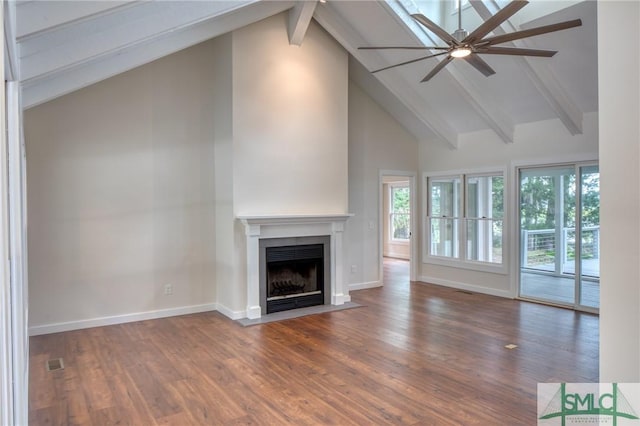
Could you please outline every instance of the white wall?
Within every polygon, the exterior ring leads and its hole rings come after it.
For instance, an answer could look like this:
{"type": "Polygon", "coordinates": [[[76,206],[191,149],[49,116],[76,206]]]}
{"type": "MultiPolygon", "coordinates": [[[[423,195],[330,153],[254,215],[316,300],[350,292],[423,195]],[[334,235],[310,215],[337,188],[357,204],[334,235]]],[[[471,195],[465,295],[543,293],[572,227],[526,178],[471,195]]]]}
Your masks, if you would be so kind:
{"type": "Polygon", "coordinates": [[[214,69],[211,75],[216,92],[213,98],[214,141],[214,161],[212,166],[215,177],[215,268],[216,300],[218,309],[226,315],[233,318],[242,316],[243,304],[247,296],[242,285],[243,269],[239,264],[240,258],[236,253],[238,245],[242,244],[242,237],[237,235],[234,225],[235,220],[233,203],[234,161],[233,124],[233,35],[230,33],[214,39],[212,47],[215,59],[214,69]]]}
{"type": "Polygon", "coordinates": [[[313,21],[301,48],[288,45],[286,12],[26,111],[25,124],[29,167],[31,314],[32,333],[37,333],[139,319],[148,316],[217,308],[230,317],[242,317],[246,306],[245,236],[236,214],[317,214],[348,212],[347,139],[348,70],[346,52],[313,21]],[[167,284],[173,285],[173,295],[165,296],[162,291],[167,284]]]}
{"type": "Polygon", "coordinates": [[[514,162],[555,162],[587,156],[598,156],[598,118],[596,113],[589,113],[584,115],[583,128],[583,135],[571,136],[558,119],[517,125],[514,137],[514,143],[506,144],[501,140],[490,130],[461,134],[459,149],[453,150],[449,147],[439,143],[425,143],[421,144],[420,160],[421,170],[427,172],[455,170],[469,168],[479,168],[501,166],[506,166],[514,162]]]}
{"type": "Polygon", "coordinates": [[[216,98],[217,120],[226,120],[224,134],[216,136],[216,263],[218,296],[217,308],[231,318],[243,318],[247,306],[246,253],[244,228],[234,215],[347,214],[347,149],[347,84],[348,78],[347,53],[312,20],[302,46],[290,46],[287,33],[287,12],[245,27],[221,38],[218,43],[224,55],[219,58],[227,86],[223,101],[216,98]]]}
{"type": "Polygon", "coordinates": [[[640,174],[638,170],[640,159],[640,130],[639,126],[640,108],[640,69],[637,43],[640,38],[640,6],[639,2],[617,1],[598,2],[598,28],[600,136],[601,208],[601,235],[600,372],[600,380],[604,382],[640,382],[640,270],[638,266],[640,255],[640,174]],[[635,44],[630,55],[626,45],[618,40],[631,40],[635,44]]]}
{"type": "MultiPolygon", "coordinates": [[[[505,205],[508,210],[505,224],[507,236],[504,252],[512,254],[508,261],[512,261],[517,250],[513,243],[514,237],[515,203],[513,199],[516,182],[513,171],[517,165],[528,165],[549,164],[565,161],[592,160],[598,158],[598,116],[594,113],[584,115],[583,135],[571,136],[558,119],[520,125],[516,127],[514,144],[505,144],[491,131],[476,132],[462,135],[459,149],[453,150],[441,144],[431,143],[420,143],[420,168],[423,173],[454,171],[468,171],[492,168],[507,171],[506,190],[509,197],[505,205]]],[[[515,281],[513,276],[516,266],[509,262],[509,273],[496,273],[482,272],[428,263],[421,263],[420,280],[437,284],[445,285],[509,297],[515,295],[515,281]]],[[[424,199],[425,182],[422,183],[421,199],[424,199]]],[[[421,210],[424,218],[426,212],[421,210]]]]}
{"type": "Polygon", "coordinates": [[[196,306],[211,309],[215,300],[214,234],[213,111],[212,100],[216,94],[211,77],[214,70],[214,56],[211,43],[205,43],[26,111],[24,121],[28,168],[30,315],[31,330],[52,331],[50,326],[63,323],[63,329],[96,324],[89,321],[102,318],[119,320],[136,314],[196,306]],[[162,290],[167,283],[173,285],[173,295],[165,296],[162,290]]]}
{"type": "Polygon", "coordinates": [[[345,263],[349,269],[347,275],[350,288],[354,289],[380,285],[381,281],[379,260],[380,256],[379,226],[380,220],[380,170],[418,172],[418,144],[416,139],[354,83],[350,81],[349,88],[349,211],[355,214],[347,223],[345,234],[345,250],[348,257],[345,263]],[[351,265],[355,265],[355,272],[351,272],[351,265]]]}
{"type": "Polygon", "coordinates": [[[233,82],[234,202],[236,215],[303,214],[347,214],[348,193],[347,156],[348,146],[347,135],[348,57],[346,51],[312,20],[302,46],[289,46],[287,31],[288,14],[284,13],[233,32],[233,82]]]}

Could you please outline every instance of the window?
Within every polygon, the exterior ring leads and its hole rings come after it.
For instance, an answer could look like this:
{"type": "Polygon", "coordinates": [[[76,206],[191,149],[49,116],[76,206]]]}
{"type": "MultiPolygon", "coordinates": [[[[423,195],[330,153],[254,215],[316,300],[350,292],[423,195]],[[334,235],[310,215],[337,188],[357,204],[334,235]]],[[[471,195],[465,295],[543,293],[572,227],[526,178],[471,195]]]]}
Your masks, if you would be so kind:
{"type": "Polygon", "coordinates": [[[429,247],[427,251],[428,256],[453,260],[488,263],[501,265],[503,261],[502,252],[503,247],[504,193],[504,178],[502,172],[481,174],[465,174],[442,177],[431,177],[427,178],[428,198],[428,209],[427,216],[429,233],[427,237],[429,247]]]}
{"type": "Polygon", "coordinates": [[[489,175],[485,176],[466,176],[466,214],[465,218],[466,228],[466,260],[496,263],[502,263],[503,205],[504,180],[501,175],[489,175]]]}
{"type": "Polygon", "coordinates": [[[458,240],[459,230],[460,181],[459,177],[430,178],[430,209],[429,228],[431,229],[430,248],[429,252],[431,255],[458,258],[459,254],[458,240]]]}
{"type": "Polygon", "coordinates": [[[390,188],[390,239],[394,241],[408,241],[410,234],[410,196],[409,187],[405,185],[392,185],[390,188]]]}

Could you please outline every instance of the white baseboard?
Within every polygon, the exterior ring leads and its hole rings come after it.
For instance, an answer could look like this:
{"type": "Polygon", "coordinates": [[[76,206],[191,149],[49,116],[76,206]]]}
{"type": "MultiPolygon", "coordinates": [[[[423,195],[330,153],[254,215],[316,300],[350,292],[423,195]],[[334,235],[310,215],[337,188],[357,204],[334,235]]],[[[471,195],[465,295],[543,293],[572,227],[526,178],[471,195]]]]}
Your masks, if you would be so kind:
{"type": "Polygon", "coordinates": [[[145,320],[162,318],[190,314],[217,310],[217,305],[215,303],[211,304],[196,305],[150,311],[145,312],[104,317],[82,320],[40,325],[29,327],[29,335],[33,336],[97,327],[145,320]]]}
{"type": "Polygon", "coordinates": [[[370,282],[359,283],[353,284],[349,284],[348,289],[349,287],[349,291],[352,291],[366,289],[379,287],[383,286],[381,281],[372,281],[370,282]]]}
{"type": "Polygon", "coordinates": [[[331,305],[338,306],[351,301],[351,298],[349,294],[340,294],[336,295],[332,295],[331,298],[331,305]]]}
{"type": "Polygon", "coordinates": [[[510,290],[504,290],[481,286],[465,283],[447,280],[426,276],[417,277],[420,282],[429,283],[462,290],[485,294],[512,299],[513,297],[510,290]]]}
{"type": "Polygon", "coordinates": [[[248,317],[247,311],[235,311],[230,309],[223,305],[219,304],[217,304],[217,308],[216,310],[227,317],[232,320],[236,320],[246,318],[248,317]]]}

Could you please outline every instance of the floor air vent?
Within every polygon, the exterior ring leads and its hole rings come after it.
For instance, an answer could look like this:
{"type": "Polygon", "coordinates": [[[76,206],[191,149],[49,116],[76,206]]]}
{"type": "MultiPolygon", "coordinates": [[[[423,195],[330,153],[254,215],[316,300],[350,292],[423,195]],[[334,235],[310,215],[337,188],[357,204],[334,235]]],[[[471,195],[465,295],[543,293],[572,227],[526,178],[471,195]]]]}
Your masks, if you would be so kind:
{"type": "Polygon", "coordinates": [[[63,358],[59,358],[57,359],[48,360],[46,364],[47,368],[47,371],[53,371],[65,369],[64,368],[63,358]]]}
{"type": "Polygon", "coordinates": [[[465,294],[468,295],[473,295],[474,293],[470,291],[462,290],[454,290],[454,292],[459,293],[465,294]]]}

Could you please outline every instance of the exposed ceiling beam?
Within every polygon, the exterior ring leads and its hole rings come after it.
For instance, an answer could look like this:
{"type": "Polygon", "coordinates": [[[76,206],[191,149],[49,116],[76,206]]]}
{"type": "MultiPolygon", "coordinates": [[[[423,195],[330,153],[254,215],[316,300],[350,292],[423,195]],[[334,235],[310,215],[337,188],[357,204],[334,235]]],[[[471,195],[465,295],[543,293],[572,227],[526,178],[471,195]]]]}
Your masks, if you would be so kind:
{"type": "MultiPolygon", "coordinates": [[[[539,61],[531,60],[525,57],[514,57],[522,67],[526,74],[539,92],[549,104],[571,135],[582,134],[582,128],[583,114],[549,66],[539,61]]],[[[482,18],[486,20],[500,9],[495,0],[491,0],[486,3],[480,0],[470,0],[471,5],[482,18]]],[[[495,36],[520,30],[508,20],[493,30],[495,36]]],[[[510,43],[516,47],[529,48],[532,46],[524,40],[518,40],[510,43]]]]}
{"type": "MultiPolygon", "coordinates": [[[[376,75],[377,79],[406,106],[409,111],[418,119],[440,140],[447,144],[450,148],[458,149],[458,135],[451,126],[441,117],[440,113],[412,90],[409,84],[396,75],[389,73],[385,75],[376,75]]],[[[330,2],[321,7],[316,8],[314,17],[326,31],[330,33],[348,52],[362,63],[367,63],[357,47],[367,45],[366,41],[338,14],[332,10],[330,2]]],[[[382,57],[377,60],[382,63],[382,57]]]]}
{"type": "MultiPolygon", "coordinates": [[[[453,81],[458,87],[468,103],[473,106],[476,111],[487,125],[506,143],[513,143],[515,127],[509,117],[496,103],[491,101],[486,95],[481,93],[475,85],[458,70],[455,64],[451,64],[441,72],[444,73],[449,73],[453,81]]],[[[427,45],[438,45],[438,41],[431,38],[431,35],[421,26],[412,19],[409,13],[399,1],[394,2],[383,2],[382,4],[389,15],[405,28],[409,29],[410,36],[415,39],[418,43],[422,44],[424,42],[415,34],[423,33],[428,40],[427,45]]],[[[447,56],[434,57],[438,62],[445,59],[447,56]]]]}
{"type": "Polygon", "coordinates": [[[140,2],[134,7],[122,7],[117,10],[103,13],[90,19],[86,18],[75,24],[60,27],[54,30],[48,30],[40,36],[32,36],[25,39],[19,38],[22,72],[21,79],[26,80],[65,68],[77,65],[91,58],[107,54],[132,44],[143,43],[160,35],[179,30],[215,17],[230,13],[253,2],[245,0],[236,2],[225,1],[211,2],[140,2]]]}
{"type": "Polygon", "coordinates": [[[124,7],[136,5],[140,0],[111,0],[107,1],[82,1],[68,2],[68,7],[61,7],[61,2],[49,1],[17,1],[18,17],[16,35],[17,39],[41,35],[52,30],[56,30],[64,26],[77,23],[88,18],[90,19],[98,14],[102,14],[110,10],[120,9],[124,7]]]}
{"type": "MultiPolygon", "coordinates": [[[[178,27],[168,27],[160,33],[124,44],[111,46],[105,51],[90,51],[90,56],[81,57],[67,65],[52,68],[42,67],[43,74],[32,74],[30,79],[23,81],[23,107],[29,108],[100,81],[207,40],[284,11],[295,5],[293,1],[264,2],[260,1],[243,6],[241,11],[237,8],[199,21],[178,27]]],[[[170,2],[152,2],[162,6],[170,2]]]]}
{"type": "Polygon", "coordinates": [[[289,40],[291,45],[301,46],[317,5],[318,0],[314,0],[306,1],[298,0],[293,8],[289,12],[289,40]]]}

